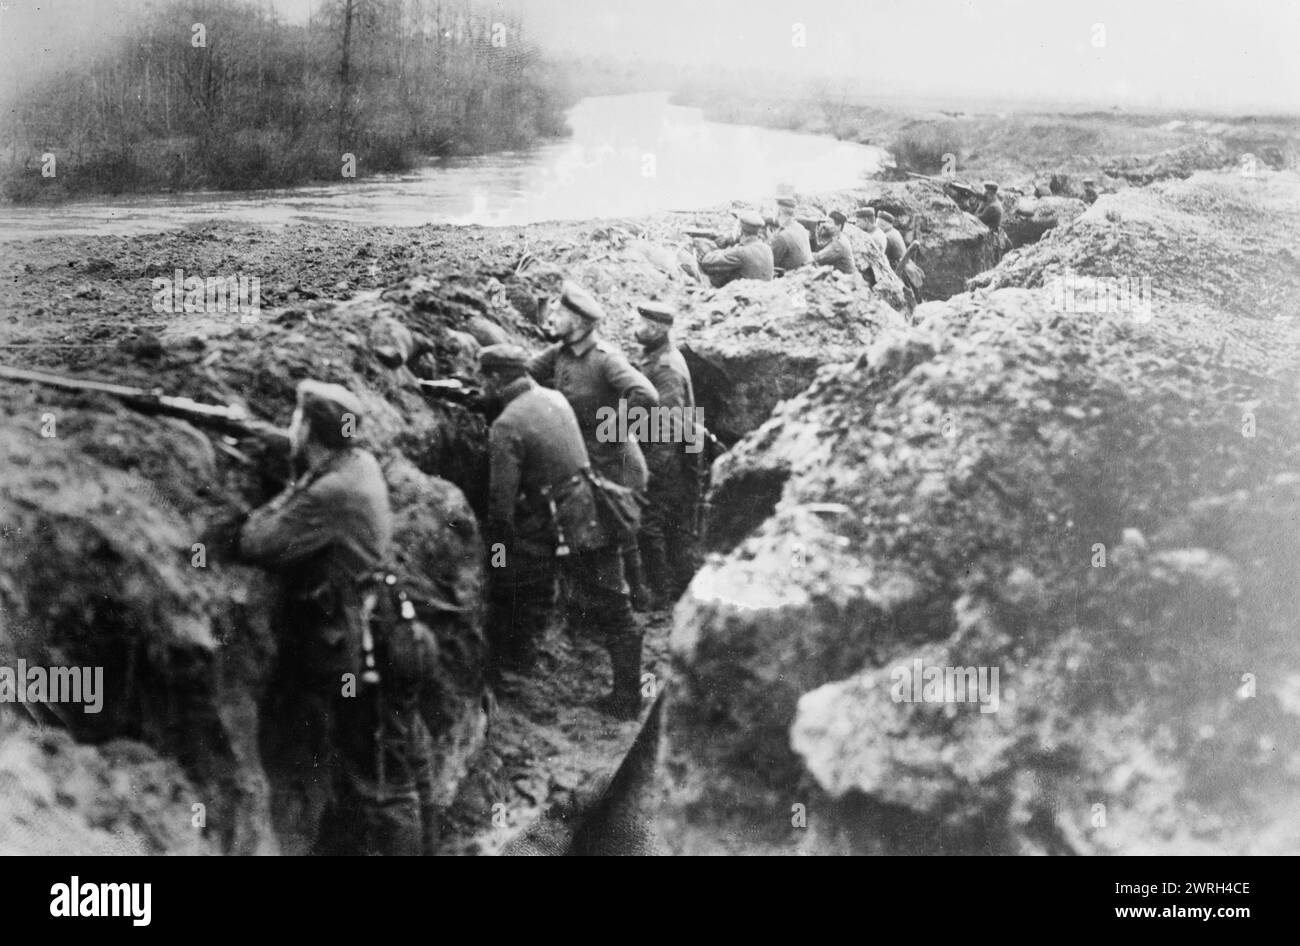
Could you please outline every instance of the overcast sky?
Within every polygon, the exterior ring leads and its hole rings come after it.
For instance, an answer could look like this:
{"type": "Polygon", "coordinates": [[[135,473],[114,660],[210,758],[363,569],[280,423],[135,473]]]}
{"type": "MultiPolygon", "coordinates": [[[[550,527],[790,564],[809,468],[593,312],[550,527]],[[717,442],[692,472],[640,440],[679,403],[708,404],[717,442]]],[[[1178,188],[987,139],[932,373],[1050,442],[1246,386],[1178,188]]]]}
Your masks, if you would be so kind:
{"type": "MultiPolygon", "coordinates": [[[[885,95],[1024,97],[1125,106],[1158,105],[1193,108],[1300,111],[1300,0],[831,0],[488,0],[482,7],[523,10],[531,37],[557,53],[603,54],[622,59],[760,67],[801,79],[822,73],[852,77],[885,95]],[[805,46],[794,45],[801,25],[805,46]]],[[[27,44],[26,33],[37,19],[57,19],[70,30],[87,17],[69,16],[69,10],[112,7],[112,0],[0,0],[1,47],[27,44]]],[[[281,17],[300,20],[323,0],[268,0],[281,17]]]]}
{"type": "Polygon", "coordinates": [[[1300,2],[1292,0],[881,0],[520,0],[536,38],[555,48],[674,60],[704,61],[856,76],[890,95],[894,91],[1082,99],[1121,104],[1153,103],[1203,107],[1260,106],[1300,110],[1300,2]],[[792,45],[795,23],[805,26],[807,47],[792,45]]]}

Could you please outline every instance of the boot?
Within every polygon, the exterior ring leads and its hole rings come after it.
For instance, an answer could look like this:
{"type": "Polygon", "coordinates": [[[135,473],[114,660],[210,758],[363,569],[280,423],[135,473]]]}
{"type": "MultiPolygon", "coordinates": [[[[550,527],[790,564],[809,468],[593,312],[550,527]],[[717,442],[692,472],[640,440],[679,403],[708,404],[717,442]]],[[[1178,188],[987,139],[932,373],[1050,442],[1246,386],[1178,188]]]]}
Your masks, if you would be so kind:
{"type": "Polygon", "coordinates": [[[645,585],[644,574],[640,552],[637,545],[633,544],[622,548],[625,576],[629,587],[630,599],[633,610],[639,612],[644,612],[651,607],[651,596],[645,585]]]}
{"type": "Polygon", "coordinates": [[[597,701],[596,705],[601,711],[618,719],[629,720],[638,718],[641,708],[640,675],[642,647],[642,636],[637,634],[609,642],[608,646],[613,674],[613,686],[611,692],[597,701]]]}

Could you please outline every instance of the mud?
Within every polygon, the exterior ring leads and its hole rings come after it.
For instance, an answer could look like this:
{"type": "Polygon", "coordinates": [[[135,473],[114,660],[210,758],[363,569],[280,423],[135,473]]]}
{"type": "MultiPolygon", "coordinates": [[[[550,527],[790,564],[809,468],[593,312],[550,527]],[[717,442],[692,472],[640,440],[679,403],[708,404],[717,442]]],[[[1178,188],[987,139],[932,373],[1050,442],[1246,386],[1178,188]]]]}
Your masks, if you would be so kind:
{"type": "Polygon", "coordinates": [[[1288,172],[1257,181],[1211,173],[1105,198],[1081,217],[1009,257],[979,282],[1000,288],[921,306],[916,327],[887,335],[852,363],[830,367],[717,465],[713,509],[728,536],[679,605],[673,639],[673,681],[665,711],[658,826],[673,853],[1279,853],[1300,847],[1297,650],[1285,616],[1296,608],[1296,408],[1300,302],[1295,269],[1261,264],[1286,260],[1300,230],[1300,179],[1288,172]],[[1066,260],[1080,272],[1147,276],[1157,287],[1151,313],[1060,310],[1043,286],[1066,260]],[[994,709],[974,698],[907,702],[898,688],[919,660],[923,667],[1000,669],[1000,701],[994,709]],[[772,503],[755,509],[755,482],[772,503]],[[1245,243],[1262,263],[1245,263],[1245,243]]]}

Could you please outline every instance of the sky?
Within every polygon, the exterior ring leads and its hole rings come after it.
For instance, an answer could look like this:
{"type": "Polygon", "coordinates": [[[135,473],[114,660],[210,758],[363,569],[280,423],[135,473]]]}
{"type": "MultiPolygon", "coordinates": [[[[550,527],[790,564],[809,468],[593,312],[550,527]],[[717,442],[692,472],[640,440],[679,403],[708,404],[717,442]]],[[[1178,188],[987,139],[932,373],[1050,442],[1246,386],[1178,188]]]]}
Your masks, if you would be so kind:
{"type": "MultiPolygon", "coordinates": [[[[762,68],[799,82],[823,76],[848,78],[888,98],[908,96],[1050,100],[1122,107],[1155,106],[1208,110],[1300,112],[1300,0],[514,0],[482,0],[485,10],[521,11],[531,38],[558,55],[597,55],[627,61],[704,64],[730,68],[762,68]]],[[[112,0],[0,0],[0,55],[7,44],[28,45],[25,32],[54,19],[72,30],[112,4],[112,0]]],[[[323,0],[261,0],[286,19],[300,20],[323,0]]]]}

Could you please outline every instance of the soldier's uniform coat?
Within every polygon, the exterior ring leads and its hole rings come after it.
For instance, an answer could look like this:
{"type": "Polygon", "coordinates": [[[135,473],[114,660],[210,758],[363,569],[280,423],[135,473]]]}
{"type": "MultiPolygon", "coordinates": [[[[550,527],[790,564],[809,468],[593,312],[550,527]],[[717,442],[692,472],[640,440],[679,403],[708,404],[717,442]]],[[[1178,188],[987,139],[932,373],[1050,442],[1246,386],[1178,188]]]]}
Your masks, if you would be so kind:
{"type": "Polygon", "coordinates": [[[602,408],[618,411],[620,399],[628,407],[651,408],[657,403],[658,396],[649,380],[633,367],[617,347],[590,334],[574,345],[560,343],[550,346],[534,358],[528,366],[528,373],[543,385],[558,390],[569,402],[577,419],[593,469],[601,475],[638,492],[644,492],[647,484],[647,472],[642,451],[633,438],[602,443],[596,436],[603,417],[602,408]]]}
{"type": "Polygon", "coordinates": [[[714,286],[719,287],[737,279],[770,280],[774,278],[774,260],[772,248],[758,236],[746,238],[733,247],[711,251],[700,260],[700,270],[711,277],[714,286]]]}
{"type": "Polygon", "coordinates": [[[787,272],[808,264],[813,258],[808,230],[796,221],[792,221],[773,235],[769,243],[772,253],[774,267],[787,272]]]}
{"type": "Polygon", "coordinates": [[[298,790],[310,798],[322,792],[321,771],[331,771],[332,794],[324,803],[315,850],[324,854],[427,854],[432,835],[425,824],[431,816],[417,785],[431,780],[424,725],[440,726],[435,676],[436,642],[424,624],[404,621],[374,640],[382,686],[343,696],[344,674],[353,674],[356,687],[361,688],[364,583],[390,559],[393,526],[387,486],[377,460],[369,452],[356,448],[339,451],[248,517],[240,532],[240,557],[281,574],[287,598],[276,688],[284,694],[280,709],[301,725],[291,730],[294,742],[283,746],[284,767],[305,783],[298,790]]]}
{"type": "MultiPolygon", "coordinates": [[[[694,517],[698,488],[699,453],[686,453],[685,432],[674,428],[668,432],[679,439],[644,445],[650,473],[649,500],[641,532],[641,546],[651,582],[670,593],[679,592],[694,574],[694,517]]],[[[681,416],[684,424],[694,424],[695,399],[689,369],[683,357],[669,338],[664,343],[644,353],[641,367],[658,391],[660,408],[672,408],[681,416]]],[[[696,430],[691,434],[692,450],[702,445],[703,431],[696,430]]]]}

